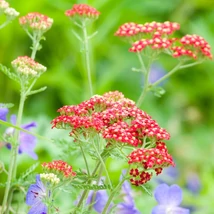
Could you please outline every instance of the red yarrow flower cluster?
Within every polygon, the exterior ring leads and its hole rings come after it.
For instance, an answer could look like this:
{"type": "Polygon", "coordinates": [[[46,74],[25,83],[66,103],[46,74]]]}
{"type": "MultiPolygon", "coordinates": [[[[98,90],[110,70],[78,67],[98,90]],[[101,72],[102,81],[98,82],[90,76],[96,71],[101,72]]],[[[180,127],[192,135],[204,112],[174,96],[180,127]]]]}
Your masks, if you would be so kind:
{"type": "Polygon", "coordinates": [[[135,103],[131,100],[126,98],[125,99],[123,94],[117,91],[105,93],[102,97],[97,95],[88,100],[83,102],[78,105],[74,106],[65,106],[59,109],[58,111],[61,115],[56,118],[52,121],[52,128],[67,128],[71,129],[70,135],[74,136],[74,137],[83,132],[85,136],[91,132],[98,133],[102,135],[104,139],[107,139],[109,143],[119,142],[123,144],[128,144],[137,147],[138,145],[142,145],[146,138],[154,142],[161,140],[168,140],[170,137],[169,133],[164,129],[159,126],[149,115],[140,109],[136,107],[135,103]]]}
{"type": "Polygon", "coordinates": [[[133,22],[126,23],[119,27],[120,28],[116,31],[115,35],[121,37],[129,37],[134,36],[138,34],[144,35],[145,34],[150,34],[154,36],[155,37],[159,37],[163,35],[167,35],[171,34],[175,31],[180,29],[180,25],[179,24],[175,22],[171,22],[167,21],[163,23],[157,22],[154,21],[154,22],[142,24],[138,24],[133,22]]]}
{"type": "Polygon", "coordinates": [[[175,165],[172,157],[168,152],[167,148],[164,142],[156,142],[156,147],[154,148],[140,148],[135,150],[128,156],[129,160],[128,163],[134,165],[134,166],[135,167],[130,170],[130,174],[132,177],[130,180],[132,184],[137,185],[135,186],[141,185],[148,181],[152,176],[153,172],[146,172],[149,171],[153,170],[156,172],[156,176],[157,175],[161,173],[163,168],[171,165],[173,166],[175,165]]]}
{"type": "Polygon", "coordinates": [[[130,175],[134,177],[130,178],[131,185],[132,184],[136,186],[142,185],[149,181],[152,177],[152,173],[146,172],[144,171],[140,172],[137,168],[135,169],[131,169],[130,171],[130,175]]]}
{"type": "Polygon", "coordinates": [[[196,35],[186,35],[179,40],[180,44],[180,46],[175,46],[170,49],[173,51],[173,57],[187,56],[191,57],[195,59],[199,56],[206,57],[212,59],[211,49],[209,44],[208,43],[203,37],[196,35]]]}
{"type": "Polygon", "coordinates": [[[44,33],[44,32],[48,31],[51,27],[53,23],[53,19],[45,15],[41,14],[37,12],[31,12],[33,13],[28,13],[27,15],[20,18],[19,21],[20,25],[25,29],[29,29],[39,31],[44,33]]]}
{"type": "Polygon", "coordinates": [[[76,176],[76,174],[77,173],[73,172],[72,166],[71,166],[67,163],[61,160],[56,160],[48,163],[44,163],[43,162],[42,167],[46,170],[57,172],[61,174],[63,174],[64,177],[67,178],[76,176]]]}
{"type": "Polygon", "coordinates": [[[205,40],[203,37],[196,35],[186,35],[181,38],[168,37],[176,31],[180,29],[179,23],[166,21],[162,23],[158,22],[154,22],[142,24],[138,24],[133,22],[126,23],[119,27],[115,34],[117,36],[122,37],[131,38],[132,46],[129,50],[131,52],[140,52],[148,47],[152,49],[157,50],[159,53],[163,51],[167,51],[167,53],[171,53],[173,57],[177,58],[182,56],[189,57],[194,59],[206,57],[207,58],[212,59],[211,49],[209,44],[205,40]]]}
{"type": "Polygon", "coordinates": [[[101,13],[94,8],[86,4],[74,4],[72,8],[66,11],[65,14],[66,16],[71,17],[77,16],[91,18],[98,18],[100,14],[101,13]]]}
{"type": "Polygon", "coordinates": [[[131,48],[128,50],[131,52],[140,52],[146,48],[147,47],[151,47],[153,49],[166,49],[171,47],[173,42],[174,42],[174,39],[162,38],[155,37],[157,38],[147,39],[142,39],[133,43],[131,48]]]}
{"type": "Polygon", "coordinates": [[[124,97],[123,93],[116,91],[106,93],[102,96],[96,95],[90,99],[83,102],[78,105],[69,106],[65,106],[59,109],[58,111],[61,115],[56,118],[52,121],[53,128],[66,128],[71,129],[70,135],[77,139],[82,135],[87,138],[92,134],[92,136],[97,135],[102,136],[106,141],[106,145],[103,146],[107,148],[112,148],[120,146],[122,148],[125,146],[139,148],[133,151],[128,157],[128,164],[134,165],[129,174],[133,176],[130,180],[133,185],[142,185],[151,179],[154,171],[157,175],[161,173],[163,167],[166,167],[170,165],[174,165],[172,158],[168,153],[165,145],[161,140],[169,140],[170,136],[168,132],[159,126],[156,121],[152,119],[149,115],[137,107],[133,101],[124,97]]]}

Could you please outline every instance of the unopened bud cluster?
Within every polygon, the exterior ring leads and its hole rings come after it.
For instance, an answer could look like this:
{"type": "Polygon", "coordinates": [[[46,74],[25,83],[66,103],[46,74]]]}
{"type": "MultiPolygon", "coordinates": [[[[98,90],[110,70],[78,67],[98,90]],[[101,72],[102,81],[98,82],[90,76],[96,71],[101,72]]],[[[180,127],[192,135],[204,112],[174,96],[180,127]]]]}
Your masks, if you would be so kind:
{"type": "Polygon", "coordinates": [[[34,31],[38,31],[43,33],[49,30],[51,27],[53,23],[53,19],[45,15],[41,14],[37,12],[31,12],[33,13],[28,13],[27,15],[20,18],[19,21],[20,25],[25,29],[31,30],[34,31]]]}
{"type": "Polygon", "coordinates": [[[19,14],[19,12],[18,12],[13,8],[9,7],[9,3],[8,2],[4,0],[0,0],[0,14],[4,13],[6,16],[8,20],[12,20],[16,18],[19,14]]]}
{"type": "Polygon", "coordinates": [[[41,175],[40,173],[40,178],[45,181],[48,182],[52,183],[54,185],[58,184],[60,181],[61,180],[57,177],[58,176],[53,173],[42,173],[41,175]]]}
{"type": "Polygon", "coordinates": [[[19,57],[11,62],[12,65],[15,69],[18,75],[27,77],[31,78],[33,77],[37,77],[41,75],[42,73],[46,71],[46,67],[42,65],[37,62],[36,62],[31,58],[27,56],[19,56],[19,57]]]}

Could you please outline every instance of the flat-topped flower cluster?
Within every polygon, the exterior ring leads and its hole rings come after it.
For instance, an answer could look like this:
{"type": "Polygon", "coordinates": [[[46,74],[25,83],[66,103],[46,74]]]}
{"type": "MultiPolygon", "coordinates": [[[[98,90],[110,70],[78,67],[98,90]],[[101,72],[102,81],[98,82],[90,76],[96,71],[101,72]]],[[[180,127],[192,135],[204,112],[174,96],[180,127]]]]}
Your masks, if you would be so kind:
{"type": "MultiPolygon", "coordinates": [[[[168,132],[159,126],[156,121],[152,119],[149,115],[137,107],[133,101],[124,97],[122,93],[117,91],[105,93],[103,96],[94,95],[92,98],[77,105],[68,106],[64,106],[57,111],[62,114],[52,121],[53,128],[65,128],[71,130],[70,135],[77,139],[81,134],[86,138],[92,133],[101,135],[106,141],[105,147],[113,147],[115,145],[123,147],[125,146],[138,148],[128,156],[129,160],[128,163],[133,165],[139,169],[142,173],[146,170],[150,171],[152,169],[156,171],[156,174],[160,174],[162,168],[170,165],[174,165],[171,155],[169,155],[165,145],[161,140],[169,140],[170,136],[168,132]]],[[[147,179],[142,179],[135,181],[136,176],[132,176],[134,177],[131,181],[133,184],[138,185],[145,183],[152,177],[147,175],[147,179]]],[[[152,175],[151,171],[150,175],[152,175]]]]}
{"type": "Polygon", "coordinates": [[[152,23],[139,24],[132,22],[126,23],[120,26],[118,30],[116,31],[115,36],[126,38],[130,39],[132,46],[129,50],[131,52],[142,52],[145,48],[149,47],[153,49],[153,50],[166,51],[175,58],[183,56],[188,57],[195,59],[206,58],[212,59],[211,49],[210,46],[203,37],[194,34],[192,35],[186,35],[181,38],[173,37],[168,37],[176,31],[180,29],[180,25],[175,22],[171,22],[167,21],[162,23],[153,21],[152,23]]]}

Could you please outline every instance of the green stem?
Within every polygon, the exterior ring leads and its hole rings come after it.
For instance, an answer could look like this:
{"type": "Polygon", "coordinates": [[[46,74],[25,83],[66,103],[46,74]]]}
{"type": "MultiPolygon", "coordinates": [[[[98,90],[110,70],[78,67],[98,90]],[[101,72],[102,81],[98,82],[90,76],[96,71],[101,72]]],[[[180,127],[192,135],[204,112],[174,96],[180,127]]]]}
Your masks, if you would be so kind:
{"type": "MultiPolygon", "coordinates": [[[[12,180],[16,178],[17,164],[17,159],[19,143],[18,141],[19,139],[19,135],[20,131],[17,129],[15,129],[14,137],[14,141],[12,144],[10,162],[9,169],[6,186],[5,190],[4,197],[2,205],[2,211],[1,213],[3,214],[5,210],[7,210],[6,213],[10,212],[9,211],[10,204],[8,202],[8,197],[11,198],[12,198],[13,191],[12,191],[10,192],[11,187],[12,185],[12,180]],[[10,193],[10,197],[9,195],[9,191],[10,193]]],[[[23,90],[21,90],[21,93],[19,106],[17,118],[16,122],[16,126],[20,127],[21,123],[22,116],[24,107],[25,98],[26,98],[23,92],[23,90]]]]}
{"type": "Polygon", "coordinates": [[[8,20],[4,22],[4,23],[0,25],[0,29],[4,28],[7,24],[9,24],[11,20],[8,20]]]}
{"type": "MultiPolygon", "coordinates": [[[[144,69],[145,69],[144,75],[145,73],[144,81],[143,90],[138,100],[136,105],[139,107],[140,107],[146,95],[149,83],[149,78],[150,70],[151,60],[148,64],[148,68],[146,69],[144,65],[144,69]]],[[[140,54],[140,57],[142,60],[141,56],[140,54]]]]}
{"type": "MultiPolygon", "coordinates": [[[[85,198],[87,197],[89,190],[84,190],[80,199],[77,205],[75,210],[78,210],[76,209],[80,208],[85,198]]],[[[92,177],[95,175],[100,165],[100,162],[98,162],[93,172],[92,173],[92,177]]],[[[72,214],[76,214],[78,212],[74,211],[74,213],[72,214]]]]}
{"type": "Polygon", "coordinates": [[[96,144],[95,146],[94,141],[92,144],[95,150],[95,153],[96,151],[98,158],[99,156],[99,161],[100,161],[103,168],[105,172],[108,183],[109,184],[111,189],[113,188],[112,185],[109,175],[108,171],[103,160],[103,159],[100,154],[96,147],[96,144]]]}
{"type": "Polygon", "coordinates": [[[137,54],[139,61],[141,65],[141,69],[142,73],[146,74],[147,72],[144,62],[142,58],[142,54],[141,56],[140,52],[137,52],[137,54]]]}
{"type": "Polygon", "coordinates": [[[111,193],[105,206],[101,214],[104,214],[108,212],[108,209],[116,193],[120,190],[122,185],[127,178],[128,177],[124,176],[123,179],[122,179],[111,193]]]}
{"type": "Polygon", "coordinates": [[[183,62],[181,60],[174,68],[161,78],[151,85],[154,86],[155,86],[159,84],[170,76],[178,70],[181,69],[181,66],[183,62]]]}
{"type": "MultiPolygon", "coordinates": [[[[17,160],[19,145],[19,141],[18,143],[20,131],[17,129],[15,129],[14,136],[14,142],[11,142],[12,146],[11,151],[10,162],[7,180],[4,196],[2,205],[1,214],[4,214],[4,212],[7,214],[9,213],[10,204],[12,200],[13,194],[12,185],[12,181],[15,180],[17,171],[17,160]]],[[[25,91],[25,88],[24,83],[21,83],[21,89],[19,106],[16,124],[17,127],[20,127],[24,108],[24,104],[27,96],[30,92],[37,79],[34,79],[27,91],[25,91]]],[[[40,37],[38,35],[34,35],[33,40],[33,50],[31,56],[32,59],[34,59],[36,55],[37,49],[38,51],[40,37]]]]}
{"type": "Polygon", "coordinates": [[[91,76],[90,62],[89,51],[89,45],[88,40],[89,42],[87,31],[86,25],[86,21],[84,18],[82,21],[82,27],[81,27],[83,31],[83,38],[84,52],[85,62],[87,75],[89,88],[90,94],[90,96],[93,96],[93,90],[91,76]]]}
{"type": "Polygon", "coordinates": [[[82,154],[86,167],[87,173],[90,177],[90,172],[87,160],[83,149],[81,145],[81,141],[79,144],[82,154]]]}
{"type": "Polygon", "coordinates": [[[40,43],[39,44],[41,37],[41,35],[36,32],[36,34],[34,31],[33,37],[31,37],[33,43],[32,46],[33,44],[32,49],[31,58],[34,59],[35,59],[36,53],[38,51],[40,43]]]}

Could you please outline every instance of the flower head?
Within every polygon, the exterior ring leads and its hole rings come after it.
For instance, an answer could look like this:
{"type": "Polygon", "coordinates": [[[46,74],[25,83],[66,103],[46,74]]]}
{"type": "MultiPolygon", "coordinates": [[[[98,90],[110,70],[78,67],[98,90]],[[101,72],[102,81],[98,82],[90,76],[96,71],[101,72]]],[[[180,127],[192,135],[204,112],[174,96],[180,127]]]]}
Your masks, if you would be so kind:
{"type": "MultiPolygon", "coordinates": [[[[36,137],[27,133],[21,131],[19,135],[19,139],[18,140],[19,144],[19,148],[18,153],[20,154],[25,153],[34,159],[37,160],[38,158],[37,154],[34,151],[36,144],[36,137]]],[[[4,134],[5,140],[10,139],[11,136],[14,135],[15,129],[11,127],[7,129],[6,130],[4,134]]],[[[29,131],[33,128],[36,127],[36,123],[35,122],[31,122],[31,123],[23,125],[21,127],[26,130],[29,131]]],[[[8,112],[6,108],[5,110],[3,107],[3,111],[0,107],[0,118],[1,118],[6,121],[6,116],[8,112]]],[[[16,125],[16,116],[12,114],[10,119],[12,124],[16,125]]],[[[11,144],[9,142],[5,142],[6,147],[9,149],[11,148],[11,144]]]]}
{"type": "Polygon", "coordinates": [[[33,13],[28,13],[27,15],[20,18],[19,21],[20,25],[25,29],[36,31],[38,31],[44,33],[50,29],[53,23],[53,19],[45,15],[41,14],[37,12],[31,12],[33,13]]]}
{"type": "Polygon", "coordinates": [[[159,126],[156,121],[152,120],[150,116],[135,105],[135,102],[129,99],[125,98],[123,94],[117,91],[115,92],[110,92],[106,93],[102,96],[97,95],[88,100],[83,102],[78,105],[74,106],[64,106],[58,110],[61,115],[56,118],[52,121],[53,127],[62,128],[71,128],[70,135],[74,136],[83,132],[84,129],[84,136],[87,136],[88,133],[97,133],[101,134],[104,139],[113,144],[116,142],[123,144],[128,144],[136,147],[143,144],[145,138],[152,140],[150,141],[168,140],[170,137],[169,133],[164,129],[159,126]]]}
{"type": "Polygon", "coordinates": [[[167,167],[171,165],[174,166],[174,163],[171,155],[169,154],[165,144],[162,142],[156,142],[156,147],[154,148],[142,148],[134,150],[128,157],[129,159],[128,163],[134,165],[135,167],[130,170],[130,174],[132,177],[130,180],[132,184],[137,185],[135,186],[141,185],[145,183],[151,179],[152,175],[152,173],[147,171],[152,169],[156,172],[156,176],[162,172],[162,168],[167,167]]]}
{"type": "Polygon", "coordinates": [[[178,214],[176,213],[183,214],[189,214],[189,210],[178,206],[182,203],[182,192],[181,188],[177,185],[173,184],[175,185],[168,186],[167,184],[160,184],[155,190],[154,194],[155,198],[158,203],[158,205],[152,209],[152,214],[178,214]]]}
{"type": "Polygon", "coordinates": [[[36,183],[31,185],[30,186],[27,193],[26,198],[26,204],[32,207],[30,209],[28,213],[29,214],[33,214],[37,213],[42,214],[47,214],[47,207],[44,202],[47,197],[49,197],[47,190],[45,186],[41,180],[40,177],[39,173],[37,176],[36,174],[36,183]]]}
{"type": "Polygon", "coordinates": [[[201,188],[201,182],[198,175],[194,172],[190,172],[187,176],[187,180],[186,185],[187,189],[193,194],[196,195],[200,192],[201,188]]]}
{"type": "Polygon", "coordinates": [[[116,31],[114,35],[116,36],[123,37],[129,37],[134,36],[142,32],[143,25],[142,24],[138,24],[133,22],[129,22],[127,23],[126,23],[120,26],[118,30],[116,31]]]}
{"type": "MultiPolygon", "coordinates": [[[[122,186],[121,193],[122,198],[123,202],[121,202],[118,204],[116,209],[117,213],[124,214],[141,214],[141,212],[136,208],[134,199],[133,198],[133,193],[130,185],[128,181],[125,181],[122,186]]],[[[122,180],[122,176],[123,176],[122,174],[121,178],[122,180]]],[[[125,174],[125,172],[122,173],[125,174]]]]}
{"type": "Polygon", "coordinates": [[[58,172],[58,173],[63,175],[63,177],[68,178],[70,178],[76,176],[76,174],[77,173],[73,172],[72,166],[71,166],[67,163],[61,160],[55,160],[57,161],[53,161],[48,163],[44,163],[43,162],[42,167],[45,169],[49,171],[58,172]]]}
{"type": "Polygon", "coordinates": [[[46,182],[50,183],[54,185],[58,184],[60,181],[61,180],[57,177],[58,176],[53,173],[43,173],[41,174],[40,175],[41,180],[45,181],[46,182]]]}
{"type": "Polygon", "coordinates": [[[99,11],[98,11],[94,8],[86,4],[74,4],[72,8],[68,10],[66,10],[65,15],[69,17],[73,17],[75,16],[82,17],[91,18],[95,19],[99,17],[100,13],[99,11]]]}
{"type": "Polygon", "coordinates": [[[9,9],[9,3],[8,2],[4,0],[0,0],[0,13],[4,12],[8,7],[9,9]]]}
{"type": "MultiPolygon", "coordinates": [[[[113,201],[109,206],[109,210],[114,207],[115,207],[115,213],[120,214],[140,214],[140,213],[136,207],[134,201],[133,197],[133,193],[130,186],[129,182],[125,181],[122,186],[121,192],[120,192],[119,196],[120,202],[116,205],[114,205],[113,201]]],[[[95,192],[90,190],[89,195],[87,200],[87,204],[89,204],[93,203],[93,207],[96,212],[101,213],[102,213],[103,210],[107,202],[109,197],[106,190],[99,190],[95,192]],[[94,194],[94,201],[92,201],[93,196],[94,194]]],[[[124,174],[124,170],[123,173],[120,178],[121,179],[122,179],[125,173],[124,174]]]]}
{"type": "Polygon", "coordinates": [[[194,34],[195,35],[187,35],[183,36],[180,40],[177,41],[180,43],[179,46],[174,46],[170,49],[173,51],[173,57],[178,58],[176,57],[187,56],[196,59],[200,57],[206,57],[210,59],[212,59],[211,49],[210,46],[206,40],[202,37],[194,34]]]}
{"type": "MultiPolygon", "coordinates": [[[[126,23],[120,26],[118,30],[116,31],[115,36],[124,37],[132,37],[135,41],[135,38],[141,38],[145,36],[148,37],[148,35],[150,39],[159,38],[159,39],[164,36],[171,34],[180,28],[180,26],[178,23],[172,22],[167,21],[162,23],[153,21],[154,22],[142,24],[138,24],[133,22],[126,23]]],[[[165,41],[163,41],[163,47],[165,41]]],[[[154,43],[153,46],[155,43],[155,41],[152,42],[154,43]]],[[[149,38],[148,41],[149,43],[149,38]]]]}
{"type": "Polygon", "coordinates": [[[8,9],[7,7],[4,11],[5,16],[6,15],[8,19],[12,20],[16,18],[18,15],[19,17],[19,12],[18,12],[13,8],[8,7],[8,9]]]}
{"type": "Polygon", "coordinates": [[[22,77],[29,77],[27,78],[39,77],[42,73],[46,71],[46,67],[42,65],[37,62],[36,62],[31,58],[27,56],[19,56],[19,57],[11,62],[12,66],[16,69],[17,74],[21,76],[22,77]]]}
{"type": "Polygon", "coordinates": [[[1,108],[0,106],[0,120],[6,121],[6,117],[9,111],[8,108],[1,108]]]}

